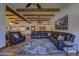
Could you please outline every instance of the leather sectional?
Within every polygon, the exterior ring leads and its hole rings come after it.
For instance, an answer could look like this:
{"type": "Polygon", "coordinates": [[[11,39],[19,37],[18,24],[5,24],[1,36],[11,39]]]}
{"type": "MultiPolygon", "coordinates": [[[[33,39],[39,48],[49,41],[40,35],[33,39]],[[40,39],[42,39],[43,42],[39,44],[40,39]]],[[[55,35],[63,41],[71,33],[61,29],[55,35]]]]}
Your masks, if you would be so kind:
{"type": "Polygon", "coordinates": [[[61,48],[58,40],[58,36],[62,34],[65,38],[64,41],[67,41],[74,42],[75,35],[71,33],[62,32],[50,31],[33,31],[31,34],[31,38],[34,39],[41,39],[48,38],[58,49],[62,50],[63,46],[65,46],[65,44],[64,43],[60,44],[62,45],[61,48]],[[50,32],[50,36],[48,35],[50,32]]]}

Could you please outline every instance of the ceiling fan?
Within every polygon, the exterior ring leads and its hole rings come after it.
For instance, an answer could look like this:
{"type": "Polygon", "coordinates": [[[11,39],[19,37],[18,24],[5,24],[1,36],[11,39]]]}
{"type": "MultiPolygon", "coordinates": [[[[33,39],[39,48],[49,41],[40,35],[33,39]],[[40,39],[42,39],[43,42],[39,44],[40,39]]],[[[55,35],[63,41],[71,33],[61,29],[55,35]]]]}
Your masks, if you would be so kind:
{"type": "Polygon", "coordinates": [[[37,8],[40,9],[42,8],[39,3],[29,3],[25,6],[28,7],[29,7],[33,4],[34,6],[35,4],[37,8]]]}

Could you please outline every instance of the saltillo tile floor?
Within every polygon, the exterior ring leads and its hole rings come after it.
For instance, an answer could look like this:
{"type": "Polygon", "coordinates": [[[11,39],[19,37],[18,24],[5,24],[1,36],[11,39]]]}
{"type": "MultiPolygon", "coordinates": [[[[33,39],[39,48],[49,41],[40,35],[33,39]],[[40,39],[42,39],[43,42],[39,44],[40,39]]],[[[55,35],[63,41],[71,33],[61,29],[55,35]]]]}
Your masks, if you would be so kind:
{"type": "Polygon", "coordinates": [[[19,44],[11,46],[13,47],[8,47],[1,50],[0,51],[0,56],[15,56],[16,54],[17,53],[23,48],[26,42],[27,41],[21,43],[19,44]]]}

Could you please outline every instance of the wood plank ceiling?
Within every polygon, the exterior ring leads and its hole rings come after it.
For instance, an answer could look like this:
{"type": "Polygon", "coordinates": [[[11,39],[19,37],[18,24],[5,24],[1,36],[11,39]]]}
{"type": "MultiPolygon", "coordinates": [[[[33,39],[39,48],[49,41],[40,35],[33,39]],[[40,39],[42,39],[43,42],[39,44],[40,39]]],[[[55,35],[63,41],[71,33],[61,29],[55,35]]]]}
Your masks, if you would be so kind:
{"type": "MultiPolygon", "coordinates": [[[[11,13],[6,13],[6,15],[7,17],[10,17],[9,19],[19,19],[22,18],[24,21],[30,22],[30,21],[38,21],[38,18],[40,21],[49,21],[51,19],[51,17],[54,17],[55,16],[55,14],[52,14],[48,12],[59,12],[60,11],[60,8],[42,8],[42,9],[38,9],[38,8],[16,8],[16,10],[18,13],[14,12],[13,10],[9,10],[10,8],[7,5],[6,8],[8,10],[14,13],[14,14],[11,14],[11,13]],[[20,18],[18,18],[16,17],[16,18],[13,18],[13,16],[16,16],[16,15],[19,16],[20,18]],[[22,14],[23,15],[23,17],[19,15],[18,13],[24,13],[22,14]],[[25,17],[27,17],[27,19],[29,19],[29,21],[26,20],[25,17]],[[34,14],[32,12],[38,12],[38,13],[35,13],[34,14]],[[29,15],[27,12],[31,12],[29,15]],[[47,14],[43,12],[47,12],[47,14]],[[42,12],[42,14],[39,13],[42,12]],[[36,18],[35,16],[37,16],[36,18]],[[41,17],[41,16],[43,16],[41,17]],[[45,17],[43,18],[43,17],[45,17]],[[11,17],[10,17],[11,16],[11,17]],[[30,16],[30,17],[29,16],[30,16]]],[[[21,20],[20,21],[21,21],[21,20]]]]}
{"type": "Polygon", "coordinates": [[[8,6],[6,4],[6,11],[9,11],[20,18],[29,23],[31,23],[23,17],[15,11],[8,6]]]}

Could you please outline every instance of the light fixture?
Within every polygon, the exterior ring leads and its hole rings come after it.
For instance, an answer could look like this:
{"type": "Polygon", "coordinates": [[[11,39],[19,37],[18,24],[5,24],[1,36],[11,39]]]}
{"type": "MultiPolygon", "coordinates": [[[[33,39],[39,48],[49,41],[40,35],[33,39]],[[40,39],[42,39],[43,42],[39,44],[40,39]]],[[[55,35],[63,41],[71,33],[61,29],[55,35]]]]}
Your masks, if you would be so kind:
{"type": "Polygon", "coordinates": [[[14,26],[12,25],[16,25],[14,23],[10,22],[9,21],[9,25],[14,26]]]}

